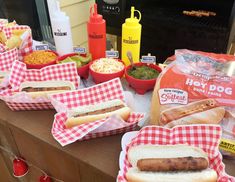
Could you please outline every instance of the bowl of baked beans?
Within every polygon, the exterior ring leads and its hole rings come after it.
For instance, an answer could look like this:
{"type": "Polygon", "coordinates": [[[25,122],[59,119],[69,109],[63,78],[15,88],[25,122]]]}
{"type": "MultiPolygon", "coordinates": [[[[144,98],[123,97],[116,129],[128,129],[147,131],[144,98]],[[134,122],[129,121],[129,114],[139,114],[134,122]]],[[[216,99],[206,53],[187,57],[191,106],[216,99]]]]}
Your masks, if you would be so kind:
{"type": "Polygon", "coordinates": [[[26,65],[28,69],[39,69],[44,67],[50,65],[56,64],[56,61],[59,55],[55,52],[50,50],[38,50],[30,53],[25,56],[24,55],[23,61],[26,65]]]}

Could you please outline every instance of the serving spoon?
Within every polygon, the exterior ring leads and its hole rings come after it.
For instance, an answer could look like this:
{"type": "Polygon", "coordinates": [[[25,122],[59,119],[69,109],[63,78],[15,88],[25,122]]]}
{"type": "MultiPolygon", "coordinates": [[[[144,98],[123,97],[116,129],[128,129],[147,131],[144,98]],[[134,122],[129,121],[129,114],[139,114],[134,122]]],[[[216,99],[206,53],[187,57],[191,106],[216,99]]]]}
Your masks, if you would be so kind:
{"type": "Polygon", "coordinates": [[[131,69],[133,70],[137,69],[136,68],[134,65],[133,59],[131,51],[127,51],[127,53],[126,53],[130,63],[131,63],[131,69]]]}

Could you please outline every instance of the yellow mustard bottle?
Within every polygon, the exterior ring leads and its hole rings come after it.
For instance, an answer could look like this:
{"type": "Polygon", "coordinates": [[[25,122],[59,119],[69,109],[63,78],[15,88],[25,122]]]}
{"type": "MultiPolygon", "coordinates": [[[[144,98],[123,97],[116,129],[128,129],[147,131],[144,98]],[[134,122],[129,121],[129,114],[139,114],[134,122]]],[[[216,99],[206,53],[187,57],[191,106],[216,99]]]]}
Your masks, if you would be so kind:
{"type": "Polygon", "coordinates": [[[134,9],[136,8],[132,7],[131,8],[131,17],[126,19],[125,21],[126,22],[122,24],[122,61],[127,65],[131,64],[130,63],[127,56],[127,52],[129,51],[132,53],[133,61],[135,62],[139,62],[140,56],[140,50],[141,32],[142,27],[141,24],[139,22],[141,19],[141,15],[140,11],[134,9]],[[138,12],[139,16],[138,20],[137,17],[134,17],[134,13],[137,12],[138,12]]]}

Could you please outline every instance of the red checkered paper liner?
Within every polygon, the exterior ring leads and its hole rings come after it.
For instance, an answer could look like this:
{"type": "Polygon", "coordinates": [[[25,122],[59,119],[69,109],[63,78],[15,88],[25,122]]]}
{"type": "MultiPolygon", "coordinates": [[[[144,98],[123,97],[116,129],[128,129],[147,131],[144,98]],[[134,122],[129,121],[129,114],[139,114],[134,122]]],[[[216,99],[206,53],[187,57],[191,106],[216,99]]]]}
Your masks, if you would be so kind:
{"type": "Polygon", "coordinates": [[[10,71],[12,67],[14,61],[17,60],[18,60],[18,53],[16,48],[15,48],[13,49],[12,49],[8,51],[1,53],[0,54],[0,71],[10,71]]]}
{"type": "Polygon", "coordinates": [[[144,113],[132,112],[126,122],[115,116],[108,118],[85,124],[66,129],[65,124],[66,119],[67,121],[67,114],[70,109],[75,108],[81,106],[99,103],[104,101],[116,99],[120,99],[124,101],[124,94],[122,86],[119,77],[110,81],[103,83],[87,88],[65,93],[55,94],[51,95],[50,97],[53,105],[58,112],[55,117],[51,132],[54,138],[63,146],[67,145],[74,142],[78,140],[85,140],[93,138],[102,137],[130,131],[135,129],[139,121],[144,118],[144,113]]]}
{"type": "Polygon", "coordinates": [[[11,88],[9,84],[9,76],[5,76],[2,81],[0,85],[0,100],[1,98],[1,94],[6,90],[11,89],[11,88]]]}
{"type": "Polygon", "coordinates": [[[129,131],[135,130],[138,123],[144,116],[144,114],[142,113],[134,113],[134,112],[130,114],[129,119],[125,122],[118,118],[112,117],[106,119],[98,120],[97,121],[73,127],[73,128],[66,129],[65,124],[64,124],[67,118],[66,113],[57,113],[55,116],[55,120],[54,120],[51,132],[54,138],[63,146],[70,144],[78,140],[80,141],[95,138],[108,136],[117,134],[129,131]]]}
{"type": "Polygon", "coordinates": [[[14,30],[26,30],[30,33],[26,34],[26,35],[23,39],[21,46],[18,51],[19,56],[19,60],[22,60],[23,58],[23,56],[27,55],[27,54],[32,52],[33,51],[32,47],[33,43],[32,39],[32,35],[30,27],[25,25],[14,25],[16,26],[7,27],[3,27],[2,30],[6,35],[8,39],[11,37],[13,29],[14,30]]]}
{"type": "Polygon", "coordinates": [[[6,51],[4,50],[6,50],[4,45],[0,43],[0,54],[4,52],[6,51]]]}
{"type": "Polygon", "coordinates": [[[13,64],[9,79],[9,81],[11,88],[0,93],[0,98],[5,101],[8,106],[13,110],[32,110],[49,109],[53,108],[48,98],[38,98],[34,99],[30,97],[27,93],[23,92],[18,92],[17,94],[13,94],[14,91],[18,91],[20,84],[25,81],[41,81],[58,80],[62,80],[69,81],[73,82],[76,88],[79,86],[80,78],[77,73],[76,63],[71,63],[52,65],[45,67],[41,69],[27,69],[25,63],[16,60],[13,64]]]}
{"type": "MultiPolygon", "coordinates": [[[[18,52],[16,48],[14,49],[12,49],[8,51],[0,53],[0,71],[7,72],[11,70],[13,63],[16,60],[18,60],[18,52]]],[[[0,91],[5,90],[8,85],[8,77],[5,77],[3,81],[0,85],[0,91]]]]}
{"type": "Polygon", "coordinates": [[[182,144],[186,144],[198,147],[204,150],[208,155],[210,165],[209,167],[213,169],[217,172],[218,176],[218,182],[234,182],[235,178],[225,173],[225,167],[222,161],[222,156],[219,151],[218,147],[221,136],[222,128],[218,125],[187,125],[183,126],[178,126],[171,129],[165,128],[158,126],[147,126],[143,128],[138,132],[137,131],[135,136],[129,139],[130,143],[124,146],[122,150],[124,153],[124,161],[120,161],[120,166],[121,168],[118,175],[117,180],[119,182],[126,182],[126,173],[131,166],[128,160],[127,153],[128,149],[134,146],[151,144],[154,145],[169,145],[182,144]]]}

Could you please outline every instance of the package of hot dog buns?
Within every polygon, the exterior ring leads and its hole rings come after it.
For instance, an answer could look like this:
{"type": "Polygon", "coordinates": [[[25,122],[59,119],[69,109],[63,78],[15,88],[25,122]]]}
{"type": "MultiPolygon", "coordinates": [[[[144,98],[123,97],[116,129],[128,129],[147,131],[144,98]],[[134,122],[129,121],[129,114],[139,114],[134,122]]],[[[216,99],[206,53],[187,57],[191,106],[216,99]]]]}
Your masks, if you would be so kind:
{"type": "Polygon", "coordinates": [[[50,95],[51,102],[57,111],[58,112],[55,116],[51,132],[56,141],[57,141],[63,146],[67,145],[76,141],[86,140],[94,138],[101,137],[118,134],[136,129],[139,122],[144,119],[145,114],[143,113],[135,112],[131,106],[130,100],[130,93],[127,98],[125,96],[120,79],[118,78],[106,82],[89,87],[66,93],[62,93],[54,94],[50,95]]]}
{"type": "Polygon", "coordinates": [[[0,93],[0,99],[6,102],[10,109],[14,111],[19,110],[31,110],[52,109],[53,107],[50,101],[49,96],[51,94],[71,91],[77,89],[80,82],[80,78],[77,73],[76,64],[74,63],[68,63],[59,65],[52,65],[39,69],[27,69],[25,63],[19,61],[15,61],[12,66],[9,76],[9,82],[10,88],[6,89],[0,93]]]}
{"type": "Polygon", "coordinates": [[[139,131],[127,132],[122,138],[122,150],[120,154],[119,163],[120,168],[117,179],[118,182],[133,182],[137,181],[160,182],[178,182],[182,181],[193,182],[204,182],[208,181],[213,182],[233,182],[235,178],[225,173],[225,167],[222,161],[222,156],[219,151],[218,147],[221,136],[222,128],[218,125],[203,125],[191,125],[177,126],[170,129],[159,126],[146,126],[139,131]]]}
{"type": "MultiPolygon", "coordinates": [[[[180,125],[201,124],[220,124],[224,129],[223,137],[224,135],[229,143],[234,146],[235,136],[235,56],[229,55],[209,53],[186,50],[176,50],[175,56],[171,58],[175,59],[163,71],[158,78],[154,89],[151,103],[150,120],[150,124],[163,126],[170,128],[180,125]]],[[[235,151],[230,148],[226,149],[227,144],[222,148],[235,155],[235,151]]]]}

